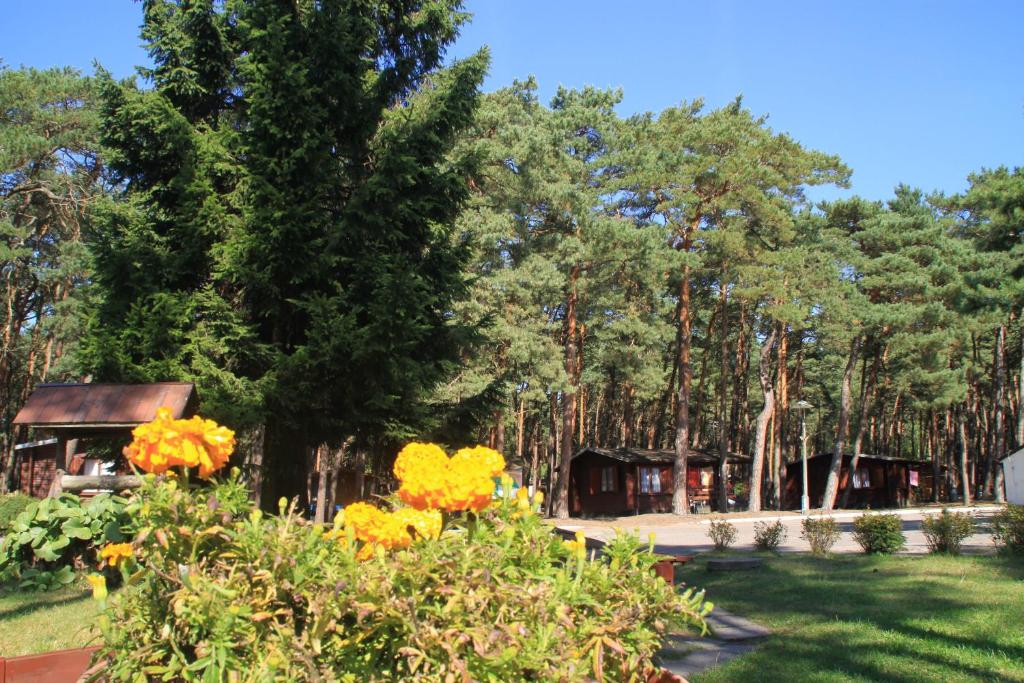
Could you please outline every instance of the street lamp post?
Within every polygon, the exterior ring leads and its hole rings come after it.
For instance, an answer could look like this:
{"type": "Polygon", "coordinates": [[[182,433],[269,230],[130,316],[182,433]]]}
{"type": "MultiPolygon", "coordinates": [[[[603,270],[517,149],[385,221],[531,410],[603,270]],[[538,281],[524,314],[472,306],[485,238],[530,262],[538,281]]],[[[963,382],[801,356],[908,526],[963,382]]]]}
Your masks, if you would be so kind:
{"type": "Polygon", "coordinates": [[[806,515],[809,510],[808,479],[807,454],[806,414],[808,410],[813,410],[814,408],[811,404],[804,400],[800,400],[794,405],[800,413],[801,425],[801,450],[802,472],[802,483],[801,512],[806,515]]]}

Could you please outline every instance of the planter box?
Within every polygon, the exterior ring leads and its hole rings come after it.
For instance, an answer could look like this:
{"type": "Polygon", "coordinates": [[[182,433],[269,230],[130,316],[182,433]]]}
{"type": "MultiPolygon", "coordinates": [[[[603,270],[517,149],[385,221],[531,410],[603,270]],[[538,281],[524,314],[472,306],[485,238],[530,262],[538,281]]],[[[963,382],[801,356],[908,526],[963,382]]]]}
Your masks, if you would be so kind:
{"type": "Polygon", "coordinates": [[[0,683],[75,683],[89,667],[93,654],[99,648],[90,647],[9,658],[0,658],[0,683]]]}

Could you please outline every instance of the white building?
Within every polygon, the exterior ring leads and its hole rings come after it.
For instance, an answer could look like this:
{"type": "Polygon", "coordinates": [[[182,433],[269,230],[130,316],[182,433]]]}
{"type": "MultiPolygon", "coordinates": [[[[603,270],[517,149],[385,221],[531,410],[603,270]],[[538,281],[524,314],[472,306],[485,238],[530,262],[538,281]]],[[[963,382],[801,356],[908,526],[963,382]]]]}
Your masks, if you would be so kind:
{"type": "Polygon", "coordinates": [[[1002,465],[1004,473],[1006,497],[1008,502],[1019,505],[1024,505],[1024,449],[1021,449],[1006,458],[1002,461],[1002,465]]]}

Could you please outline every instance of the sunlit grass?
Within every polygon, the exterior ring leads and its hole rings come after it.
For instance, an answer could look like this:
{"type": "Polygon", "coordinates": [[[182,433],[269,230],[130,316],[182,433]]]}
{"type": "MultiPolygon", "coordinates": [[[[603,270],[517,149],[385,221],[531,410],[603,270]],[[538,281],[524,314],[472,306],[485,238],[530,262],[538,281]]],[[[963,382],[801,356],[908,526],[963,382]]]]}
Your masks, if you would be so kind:
{"type": "Polygon", "coordinates": [[[0,656],[9,657],[91,645],[96,635],[93,624],[99,612],[99,604],[91,598],[91,592],[82,585],[84,581],[63,589],[44,593],[12,592],[0,591],[0,656]]]}
{"type": "Polygon", "coordinates": [[[803,554],[770,558],[761,570],[729,573],[707,573],[703,557],[685,568],[685,581],[706,588],[709,600],[770,627],[774,633],[757,651],[693,678],[694,683],[773,681],[841,682],[862,681],[922,682],[943,681],[983,681],[1024,682],[1024,559],[1003,557],[898,557],[842,556],[820,560],[803,554]]]}

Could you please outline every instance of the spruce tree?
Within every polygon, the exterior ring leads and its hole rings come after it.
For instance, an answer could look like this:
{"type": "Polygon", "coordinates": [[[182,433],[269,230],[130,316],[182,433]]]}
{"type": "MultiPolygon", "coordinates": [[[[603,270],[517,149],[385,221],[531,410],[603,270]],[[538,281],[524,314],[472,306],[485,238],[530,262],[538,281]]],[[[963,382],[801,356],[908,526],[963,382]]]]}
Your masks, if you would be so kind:
{"type": "Polygon", "coordinates": [[[464,249],[450,234],[464,199],[466,169],[448,158],[456,137],[471,122],[486,61],[484,52],[442,69],[443,54],[465,20],[457,0],[355,3],[343,0],[285,3],[263,0],[197,1],[147,0],[143,33],[155,67],[141,72],[152,88],[107,80],[104,90],[104,142],[124,200],[108,209],[96,234],[97,279],[104,301],[91,326],[87,363],[99,378],[128,380],[189,379],[197,382],[205,413],[236,426],[265,424],[268,493],[293,495],[303,489],[303,456],[313,446],[347,440],[380,446],[418,433],[429,414],[424,404],[436,383],[450,374],[468,332],[450,321],[453,304],[465,293],[464,249]]]}

